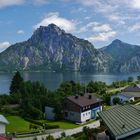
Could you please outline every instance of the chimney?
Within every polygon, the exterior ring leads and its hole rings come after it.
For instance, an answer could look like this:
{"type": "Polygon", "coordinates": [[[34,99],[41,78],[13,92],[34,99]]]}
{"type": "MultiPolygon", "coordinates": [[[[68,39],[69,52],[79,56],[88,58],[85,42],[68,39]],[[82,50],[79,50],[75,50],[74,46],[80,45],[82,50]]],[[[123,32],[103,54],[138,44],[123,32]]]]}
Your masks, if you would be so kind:
{"type": "Polygon", "coordinates": [[[77,96],[76,94],[75,99],[78,99],[78,95],[77,96]]]}
{"type": "Polygon", "coordinates": [[[125,128],[125,124],[123,124],[122,127],[123,130],[125,128]]]}
{"type": "Polygon", "coordinates": [[[92,99],[92,95],[90,95],[89,94],[88,99],[92,99]]]}

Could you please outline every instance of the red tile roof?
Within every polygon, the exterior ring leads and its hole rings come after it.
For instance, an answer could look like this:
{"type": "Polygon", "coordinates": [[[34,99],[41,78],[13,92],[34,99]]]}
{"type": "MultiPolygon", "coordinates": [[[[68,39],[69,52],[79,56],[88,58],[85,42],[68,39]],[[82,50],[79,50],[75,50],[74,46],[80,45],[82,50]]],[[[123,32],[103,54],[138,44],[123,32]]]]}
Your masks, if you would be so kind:
{"type": "Polygon", "coordinates": [[[8,138],[1,136],[0,135],[0,140],[10,140],[8,138]]]}

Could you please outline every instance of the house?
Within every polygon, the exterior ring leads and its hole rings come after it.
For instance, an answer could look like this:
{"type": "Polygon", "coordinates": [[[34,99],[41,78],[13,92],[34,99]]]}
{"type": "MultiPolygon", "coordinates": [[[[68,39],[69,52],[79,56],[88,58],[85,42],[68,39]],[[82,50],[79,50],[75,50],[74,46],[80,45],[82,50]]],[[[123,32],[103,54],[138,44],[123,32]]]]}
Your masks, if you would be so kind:
{"type": "Polygon", "coordinates": [[[125,93],[121,92],[123,93],[119,93],[115,95],[111,96],[110,100],[110,104],[113,105],[114,105],[113,101],[115,98],[119,98],[121,102],[121,103],[128,102],[135,101],[134,96],[130,94],[125,93]]]}
{"type": "Polygon", "coordinates": [[[130,95],[134,96],[135,101],[136,100],[140,98],[140,84],[137,84],[129,86],[122,90],[122,92],[130,95]]]}
{"type": "Polygon", "coordinates": [[[49,120],[55,120],[55,117],[54,108],[47,106],[45,108],[46,119],[49,120]]]}
{"type": "Polygon", "coordinates": [[[0,115],[0,135],[3,134],[7,133],[6,132],[6,125],[9,124],[9,123],[6,118],[2,115],[0,115]]]}
{"type": "Polygon", "coordinates": [[[140,106],[132,105],[116,105],[118,106],[114,107],[111,109],[101,112],[97,113],[99,114],[100,121],[101,119],[101,124],[105,126],[109,133],[110,137],[111,140],[116,140],[125,139],[129,140],[127,139],[133,138],[139,135],[139,139],[140,137],[140,106]]]}
{"type": "Polygon", "coordinates": [[[87,121],[91,119],[96,119],[98,116],[97,112],[103,111],[102,110],[102,102],[104,102],[100,99],[96,97],[91,94],[80,94],[82,95],[77,96],[79,95],[74,96],[70,96],[64,99],[64,118],[68,120],[73,121],[78,123],[82,123],[87,121]]]}

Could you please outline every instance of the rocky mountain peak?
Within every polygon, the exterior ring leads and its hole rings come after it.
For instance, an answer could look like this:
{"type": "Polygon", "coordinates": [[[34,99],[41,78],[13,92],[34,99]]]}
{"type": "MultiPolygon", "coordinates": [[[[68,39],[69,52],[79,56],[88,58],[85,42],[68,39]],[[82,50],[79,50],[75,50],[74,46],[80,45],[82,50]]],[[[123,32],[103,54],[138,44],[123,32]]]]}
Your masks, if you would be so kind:
{"type": "Polygon", "coordinates": [[[48,33],[46,34],[50,33],[54,33],[61,34],[65,32],[65,31],[61,29],[57,26],[54,24],[50,24],[47,26],[41,26],[35,31],[33,35],[39,34],[39,35],[44,34],[48,33]]]}
{"type": "Polygon", "coordinates": [[[118,39],[114,39],[116,40],[112,41],[112,44],[118,44],[122,43],[122,41],[118,39]]]}

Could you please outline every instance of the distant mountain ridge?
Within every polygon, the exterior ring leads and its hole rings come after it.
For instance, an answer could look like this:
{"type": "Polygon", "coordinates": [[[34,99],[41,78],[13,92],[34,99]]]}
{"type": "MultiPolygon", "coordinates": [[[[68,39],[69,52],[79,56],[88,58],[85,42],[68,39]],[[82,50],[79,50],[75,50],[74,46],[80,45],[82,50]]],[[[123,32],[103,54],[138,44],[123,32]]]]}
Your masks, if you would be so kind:
{"type": "Polygon", "coordinates": [[[24,42],[18,43],[14,45],[10,46],[10,47],[0,54],[0,70],[26,70],[59,71],[81,71],[102,72],[107,72],[109,67],[107,61],[109,60],[108,56],[104,55],[104,53],[94,48],[94,47],[91,43],[86,40],[80,39],[72,35],[67,33],[63,30],[62,30],[54,24],[50,24],[49,26],[45,27],[42,26],[35,31],[30,39],[24,42]]]}
{"type": "Polygon", "coordinates": [[[117,39],[115,40],[109,45],[100,49],[103,52],[107,55],[111,57],[111,62],[110,69],[112,69],[111,73],[112,72],[129,73],[134,72],[139,72],[140,70],[140,46],[136,45],[132,45],[121,41],[117,39]]]}
{"type": "Polygon", "coordinates": [[[112,42],[111,44],[100,49],[96,49],[89,41],[82,39],[76,37],[71,34],[67,33],[54,24],[51,24],[46,27],[42,26],[35,31],[31,37],[26,41],[12,45],[7,49],[4,52],[0,53],[0,71],[12,71],[16,70],[39,71],[80,71],[84,72],[105,73],[121,73],[140,72],[140,46],[136,45],[131,45],[123,42],[117,39],[112,42]]]}

